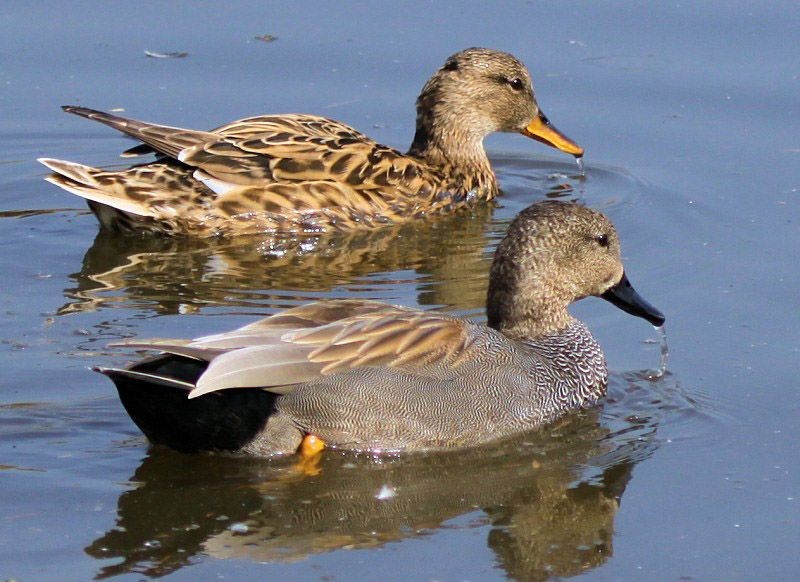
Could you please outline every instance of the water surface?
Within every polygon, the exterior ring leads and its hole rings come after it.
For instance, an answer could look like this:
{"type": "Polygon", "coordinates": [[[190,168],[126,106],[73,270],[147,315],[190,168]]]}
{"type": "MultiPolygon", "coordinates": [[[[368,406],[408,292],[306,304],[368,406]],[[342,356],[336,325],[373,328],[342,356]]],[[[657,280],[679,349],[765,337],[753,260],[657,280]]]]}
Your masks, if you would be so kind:
{"type": "Polygon", "coordinates": [[[800,15],[794,3],[699,2],[690,4],[586,3],[466,3],[457,11],[443,3],[261,5],[175,2],[162,6],[59,2],[37,5],[6,3],[0,10],[0,272],[3,276],[0,310],[0,577],[43,580],[146,576],[321,579],[538,579],[579,576],[594,579],[792,579],[800,566],[800,427],[798,420],[800,189],[799,60],[800,15]],[[628,274],[639,291],[666,314],[671,358],[665,376],[651,378],[660,356],[655,334],[646,324],[592,298],[572,309],[600,339],[613,369],[608,399],[599,407],[539,432],[467,452],[388,458],[326,454],[317,476],[300,478],[285,463],[207,455],[188,456],[149,446],[123,411],[108,380],[87,370],[90,365],[122,365],[131,355],[105,345],[124,337],[193,336],[226,330],[286,307],[324,297],[361,297],[481,316],[491,253],[515,214],[530,203],[548,197],[579,200],[610,215],[620,231],[628,274]],[[191,241],[104,235],[80,200],[44,182],[38,155],[109,166],[130,142],[107,128],[61,113],[59,105],[75,103],[168,124],[204,128],[258,113],[301,111],[333,116],[393,146],[403,147],[413,136],[413,102],[424,81],[452,52],[474,44],[509,50],[531,66],[541,106],[556,125],[586,148],[587,176],[577,178],[572,160],[520,136],[493,136],[487,143],[505,194],[496,206],[428,223],[357,235],[302,240],[191,241]],[[148,59],[143,51],[190,53],[182,59],[148,59]],[[253,38],[265,33],[279,37],[268,44],[253,38]]]}

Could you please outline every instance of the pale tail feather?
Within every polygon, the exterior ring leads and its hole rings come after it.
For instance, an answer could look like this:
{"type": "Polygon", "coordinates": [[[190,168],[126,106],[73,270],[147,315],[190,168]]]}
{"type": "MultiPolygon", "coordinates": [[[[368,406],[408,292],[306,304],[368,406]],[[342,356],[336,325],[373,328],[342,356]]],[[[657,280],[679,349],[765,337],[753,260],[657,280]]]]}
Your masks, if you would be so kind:
{"type": "Polygon", "coordinates": [[[102,190],[103,186],[95,179],[95,175],[101,171],[94,168],[76,163],[48,158],[39,158],[38,161],[53,171],[55,175],[48,176],[46,180],[74,194],[89,200],[112,207],[118,210],[139,216],[149,217],[154,215],[147,206],[129,199],[102,190]]]}
{"type": "Polygon", "coordinates": [[[109,347],[123,347],[128,348],[154,350],[187,357],[201,361],[210,361],[220,354],[222,350],[211,348],[203,348],[192,346],[188,340],[160,339],[152,339],[134,340],[129,340],[109,343],[109,347]]]}

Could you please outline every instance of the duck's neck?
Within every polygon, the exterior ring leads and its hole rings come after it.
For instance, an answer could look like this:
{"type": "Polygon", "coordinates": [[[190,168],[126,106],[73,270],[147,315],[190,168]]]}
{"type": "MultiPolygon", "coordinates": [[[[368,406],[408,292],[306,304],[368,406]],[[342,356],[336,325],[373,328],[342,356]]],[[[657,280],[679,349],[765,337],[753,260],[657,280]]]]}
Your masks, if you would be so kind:
{"type": "Polygon", "coordinates": [[[564,380],[569,390],[554,397],[552,392],[545,393],[544,402],[536,401],[535,411],[547,418],[556,418],[565,410],[594,404],[605,392],[608,374],[605,359],[600,347],[584,324],[569,315],[565,305],[550,301],[537,301],[528,296],[526,300],[502,300],[509,297],[500,291],[500,296],[491,297],[493,290],[490,284],[489,304],[487,308],[488,324],[510,338],[526,344],[530,351],[539,354],[544,362],[554,370],[556,375],[564,380]]]}
{"type": "Polygon", "coordinates": [[[529,293],[525,293],[522,297],[512,289],[498,290],[496,285],[490,284],[489,295],[487,303],[487,315],[489,327],[496,329],[508,337],[521,341],[534,341],[543,337],[559,333],[577,322],[568,312],[565,304],[550,300],[536,297],[529,293]]]}
{"type": "Polygon", "coordinates": [[[566,309],[576,294],[568,282],[557,276],[559,270],[549,263],[546,255],[539,256],[529,251],[532,244],[528,239],[531,234],[517,226],[519,221],[515,221],[496,251],[491,270],[487,295],[487,314],[489,326],[514,339],[521,340],[534,340],[542,336],[559,332],[575,322],[566,309]]]}
{"type": "Polygon", "coordinates": [[[486,134],[482,129],[471,124],[470,120],[442,110],[435,104],[429,108],[418,104],[417,125],[414,139],[408,151],[408,155],[421,159],[428,165],[437,170],[445,177],[445,188],[462,196],[475,196],[480,199],[490,200],[498,194],[497,181],[483,146],[483,140],[486,134]]]}

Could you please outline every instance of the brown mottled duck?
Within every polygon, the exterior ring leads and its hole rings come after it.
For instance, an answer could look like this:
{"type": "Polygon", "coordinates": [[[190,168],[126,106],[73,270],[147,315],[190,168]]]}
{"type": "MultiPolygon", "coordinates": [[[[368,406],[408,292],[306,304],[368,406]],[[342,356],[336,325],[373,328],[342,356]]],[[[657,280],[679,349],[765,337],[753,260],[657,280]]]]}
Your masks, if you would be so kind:
{"type": "Polygon", "coordinates": [[[267,115],[239,120],[206,132],[146,123],[82,107],[64,106],[65,111],[104,123],[144,143],[122,153],[129,157],[156,152],[157,160],[119,171],[107,171],[57,159],[43,158],[39,160],[54,172],[46,180],[86,199],[103,227],[115,230],[141,230],[202,236],[260,233],[299,233],[372,227],[451,211],[498,196],[498,183],[483,146],[484,137],[494,132],[518,132],[580,158],[584,150],[556,129],[538,107],[528,69],[515,57],[493,49],[471,48],[452,55],[424,87],[418,99],[416,133],[407,154],[378,143],[343,123],[317,116],[301,114],[267,115]]]}

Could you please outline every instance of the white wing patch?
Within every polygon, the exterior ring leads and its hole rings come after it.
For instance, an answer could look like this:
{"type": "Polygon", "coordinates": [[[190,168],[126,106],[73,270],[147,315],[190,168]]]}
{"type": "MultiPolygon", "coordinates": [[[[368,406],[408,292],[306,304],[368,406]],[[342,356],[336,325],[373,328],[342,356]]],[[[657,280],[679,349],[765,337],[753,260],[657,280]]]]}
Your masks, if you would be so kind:
{"type": "Polygon", "coordinates": [[[222,195],[227,193],[238,186],[211,176],[199,169],[198,169],[193,172],[193,177],[204,184],[207,187],[217,194],[222,195]]]}

